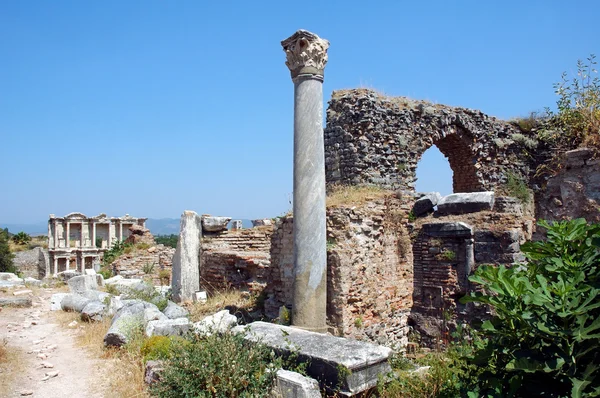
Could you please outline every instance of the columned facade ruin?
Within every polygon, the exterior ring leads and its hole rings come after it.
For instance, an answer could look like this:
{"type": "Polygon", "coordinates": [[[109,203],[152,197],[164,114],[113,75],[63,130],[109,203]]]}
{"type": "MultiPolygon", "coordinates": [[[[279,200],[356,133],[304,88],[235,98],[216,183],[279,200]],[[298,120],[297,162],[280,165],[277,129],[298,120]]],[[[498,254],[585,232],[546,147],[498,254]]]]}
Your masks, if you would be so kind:
{"type": "Polygon", "coordinates": [[[63,217],[57,217],[51,213],[48,224],[48,237],[49,267],[46,271],[46,275],[56,275],[60,272],[68,270],[77,270],[81,272],[87,268],[94,268],[99,262],[101,254],[112,247],[116,242],[125,240],[130,235],[129,228],[133,225],[139,225],[145,227],[146,218],[138,218],[132,217],[127,214],[123,217],[109,218],[104,214],[93,217],[88,217],[81,213],[71,213],[63,217]]]}
{"type": "Polygon", "coordinates": [[[294,232],[294,279],[292,313],[292,325],[305,329],[320,332],[326,332],[327,274],[325,194],[325,174],[323,128],[323,100],[322,85],[329,42],[308,31],[300,30],[281,43],[287,58],[286,64],[289,68],[294,85],[294,189],[293,194],[294,232]]]}

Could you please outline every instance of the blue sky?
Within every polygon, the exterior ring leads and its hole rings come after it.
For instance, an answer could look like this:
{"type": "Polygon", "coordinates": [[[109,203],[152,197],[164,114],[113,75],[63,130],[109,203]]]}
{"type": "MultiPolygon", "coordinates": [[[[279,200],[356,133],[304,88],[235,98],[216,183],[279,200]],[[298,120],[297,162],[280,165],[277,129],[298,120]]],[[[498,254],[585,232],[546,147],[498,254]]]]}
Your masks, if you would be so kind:
{"type": "MultiPolygon", "coordinates": [[[[73,211],[118,216],[127,213],[141,217],[177,217],[186,209],[241,218],[272,217],[288,211],[292,184],[293,87],[279,42],[303,27],[331,41],[324,85],[325,101],[337,89],[367,87],[389,94],[472,108],[506,119],[554,105],[556,99],[552,87],[563,71],[574,72],[577,59],[600,53],[599,1],[412,1],[245,2],[157,1],[36,1],[4,0],[0,2],[0,156],[1,167],[0,224],[44,221],[51,212],[60,216],[73,211]]],[[[438,190],[448,194],[452,180],[438,155],[419,166],[419,190],[438,190]]]]}

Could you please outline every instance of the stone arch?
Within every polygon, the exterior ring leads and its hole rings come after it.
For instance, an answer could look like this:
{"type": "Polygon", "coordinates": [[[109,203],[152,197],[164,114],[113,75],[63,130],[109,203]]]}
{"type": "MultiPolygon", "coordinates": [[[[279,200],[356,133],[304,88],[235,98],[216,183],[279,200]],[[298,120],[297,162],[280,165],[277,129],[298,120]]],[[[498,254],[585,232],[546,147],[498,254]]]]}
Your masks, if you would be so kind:
{"type": "Polygon", "coordinates": [[[484,190],[477,176],[476,169],[474,165],[474,156],[471,149],[473,144],[473,139],[463,132],[457,132],[446,135],[440,132],[432,135],[431,143],[423,148],[418,154],[415,164],[415,174],[413,178],[416,180],[416,166],[427,149],[435,145],[447,159],[453,174],[453,181],[452,185],[454,193],[465,192],[475,192],[484,190]]]}

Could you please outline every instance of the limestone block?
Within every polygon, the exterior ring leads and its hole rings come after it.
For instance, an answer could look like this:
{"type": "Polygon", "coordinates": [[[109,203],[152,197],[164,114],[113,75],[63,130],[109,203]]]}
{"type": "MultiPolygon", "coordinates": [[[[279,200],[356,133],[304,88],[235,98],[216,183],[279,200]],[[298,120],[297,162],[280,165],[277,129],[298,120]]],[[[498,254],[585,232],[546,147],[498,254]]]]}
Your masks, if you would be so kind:
{"type": "Polygon", "coordinates": [[[123,307],[116,312],[113,318],[111,325],[104,338],[104,342],[105,346],[121,346],[127,343],[131,337],[131,333],[134,329],[145,325],[144,318],[145,310],[148,309],[159,309],[153,304],[138,300],[122,300],[123,307]]]}
{"type": "Polygon", "coordinates": [[[202,216],[201,221],[202,219],[202,229],[207,232],[218,232],[222,231],[227,230],[227,226],[231,220],[231,217],[220,217],[206,216],[202,216]]]}
{"type": "Polygon", "coordinates": [[[93,301],[98,301],[103,302],[106,298],[111,296],[111,294],[104,292],[96,290],[88,290],[82,294],[82,296],[89,299],[93,301]]]}
{"type": "Polygon", "coordinates": [[[273,390],[272,397],[283,398],[322,398],[318,382],[315,379],[307,377],[295,372],[279,369],[276,375],[277,376],[275,386],[273,390]]]}
{"type": "Polygon", "coordinates": [[[442,198],[441,194],[438,192],[430,192],[425,194],[416,201],[413,206],[412,211],[415,216],[420,216],[428,213],[432,211],[442,198]]]}
{"type": "Polygon", "coordinates": [[[300,356],[309,360],[307,373],[329,388],[340,387],[340,393],[346,396],[353,396],[369,389],[377,385],[378,378],[384,376],[392,370],[387,360],[393,351],[388,348],[356,340],[352,340],[264,322],[255,322],[244,326],[238,326],[233,329],[233,333],[243,333],[246,340],[260,342],[281,353],[288,354],[294,351],[300,356]],[[341,367],[350,372],[338,372],[341,367]]]}
{"type": "Polygon", "coordinates": [[[62,310],[61,303],[64,297],[68,295],[68,293],[56,293],[51,296],[50,301],[50,310],[53,311],[62,310]]]}
{"type": "Polygon", "coordinates": [[[24,285],[24,280],[20,278],[16,275],[13,273],[0,272],[0,287],[11,287],[24,285]]]}
{"type": "Polygon", "coordinates": [[[163,314],[167,316],[170,319],[174,319],[186,317],[189,315],[189,311],[186,309],[178,305],[171,301],[169,301],[167,307],[163,310],[163,314]]]}
{"type": "Polygon", "coordinates": [[[494,191],[486,191],[484,192],[458,193],[449,195],[443,198],[438,204],[437,214],[442,215],[461,214],[470,213],[488,210],[492,210],[494,203],[494,191]]]}
{"type": "Polygon", "coordinates": [[[103,317],[105,313],[106,306],[99,301],[91,301],[84,307],[81,313],[81,320],[89,322],[97,322],[102,321],[103,317]]]}
{"type": "Polygon", "coordinates": [[[202,235],[202,220],[194,211],[184,211],[181,217],[180,232],[176,250],[173,258],[172,277],[171,282],[172,286],[173,300],[176,302],[191,301],[194,293],[199,290],[200,268],[200,253],[201,249],[200,242],[202,235]]]}
{"type": "Polygon", "coordinates": [[[440,223],[431,223],[423,224],[422,229],[423,233],[435,237],[470,237],[473,235],[473,231],[472,227],[467,224],[463,222],[444,222],[440,223]]]}
{"type": "Polygon", "coordinates": [[[81,273],[75,270],[66,270],[68,271],[63,271],[58,273],[57,276],[58,278],[64,280],[62,281],[66,282],[72,278],[81,275],[81,273]]]}
{"type": "Polygon", "coordinates": [[[228,310],[224,310],[214,314],[206,317],[202,320],[193,324],[194,331],[198,334],[205,335],[209,335],[213,333],[223,333],[227,331],[237,324],[237,317],[230,314],[228,310]]]}
{"type": "Polygon", "coordinates": [[[148,322],[145,332],[148,337],[156,335],[167,336],[180,336],[186,334],[190,330],[191,326],[189,319],[185,318],[177,318],[179,319],[156,320],[148,322]]]}
{"type": "Polygon", "coordinates": [[[41,281],[37,279],[30,277],[28,277],[24,279],[24,283],[28,285],[39,286],[41,285],[41,281]]]}
{"type": "Polygon", "coordinates": [[[263,226],[272,225],[273,223],[271,219],[258,219],[254,220],[251,220],[253,227],[259,226],[263,226]]]}
{"type": "Polygon", "coordinates": [[[84,271],[84,275],[95,275],[97,274],[95,270],[93,269],[85,269],[84,271]]]}
{"type": "Polygon", "coordinates": [[[63,311],[73,311],[81,313],[84,308],[91,300],[81,295],[75,294],[68,294],[64,296],[61,302],[61,307],[63,311]]]}
{"type": "Polygon", "coordinates": [[[9,307],[31,307],[32,305],[32,301],[31,297],[0,297],[0,307],[6,306],[9,307]]]}
{"type": "Polygon", "coordinates": [[[104,279],[103,275],[101,274],[97,274],[95,275],[96,279],[97,285],[101,287],[105,286],[104,279]]]}
{"type": "Polygon", "coordinates": [[[193,296],[193,302],[205,303],[207,300],[207,293],[204,291],[198,291],[200,292],[195,292],[193,296]]]}
{"type": "Polygon", "coordinates": [[[96,290],[98,287],[95,275],[79,275],[81,276],[76,276],[72,278],[68,281],[69,288],[72,293],[78,294],[82,294],[89,290],[96,290]]]}
{"type": "Polygon", "coordinates": [[[166,320],[170,319],[157,308],[146,308],[144,311],[144,321],[146,324],[151,321],[160,320],[166,320]]]}

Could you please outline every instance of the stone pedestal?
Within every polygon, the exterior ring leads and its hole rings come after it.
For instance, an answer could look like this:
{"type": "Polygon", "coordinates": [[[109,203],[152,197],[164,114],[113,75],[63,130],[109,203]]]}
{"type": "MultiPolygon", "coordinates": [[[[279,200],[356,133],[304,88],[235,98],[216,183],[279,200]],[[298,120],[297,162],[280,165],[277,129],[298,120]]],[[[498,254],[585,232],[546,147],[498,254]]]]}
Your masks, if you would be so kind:
{"type": "Polygon", "coordinates": [[[184,211],[181,218],[179,238],[173,259],[172,272],[172,294],[173,300],[177,302],[192,301],[194,293],[200,290],[199,282],[200,278],[200,257],[202,229],[201,218],[198,214],[192,211],[184,211]]]}
{"type": "Polygon", "coordinates": [[[322,86],[324,69],[327,59],[328,42],[309,32],[301,30],[281,43],[287,57],[286,64],[290,70],[294,86],[294,182],[293,203],[294,225],[294,287],[292,311],[292,325],[309,330],[321,332],[326,332],[326,233],[324,143],[322,122],[323,102],[322,86]]]}

